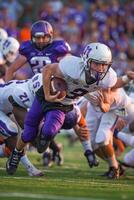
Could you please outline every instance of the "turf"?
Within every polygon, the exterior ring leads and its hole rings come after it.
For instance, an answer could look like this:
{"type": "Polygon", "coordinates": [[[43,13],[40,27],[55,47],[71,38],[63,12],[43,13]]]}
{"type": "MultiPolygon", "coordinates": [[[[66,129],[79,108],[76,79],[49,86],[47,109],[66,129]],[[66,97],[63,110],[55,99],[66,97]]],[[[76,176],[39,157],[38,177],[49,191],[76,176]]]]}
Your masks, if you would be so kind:
{"type": "Polygon", "coordinates": [[[25,200],[37,199],[68,200],[102,200],[129,200],[134,199],[134,169],[127,169],[125,177],[121,177],[120,180],[107,180],[106,178],[99,176],[107,170],[107,165],[101,160],[99,167],[94,168],[90,169],[87,164],[86,160],[83,155],[82,148],[80,144],[76,143],[73,147],[68,145],[68,143],[64,136],[61,136],[56,139],[62,141],[63,145],[64,157],[64,165],[59,167],[59,166],[54,165],[50,168],[45,169],[42,165],[41,156],[35,152],[29,152],[28,154],[31,161],[40,169],[44,170],[44,176],[40,178],[33,177],[29,177],[25,169],[20,165],[15,175],[11,176],[6,174],[5,165],[6,159],[0,158],[0,200],[13,200],[25,200]]]}

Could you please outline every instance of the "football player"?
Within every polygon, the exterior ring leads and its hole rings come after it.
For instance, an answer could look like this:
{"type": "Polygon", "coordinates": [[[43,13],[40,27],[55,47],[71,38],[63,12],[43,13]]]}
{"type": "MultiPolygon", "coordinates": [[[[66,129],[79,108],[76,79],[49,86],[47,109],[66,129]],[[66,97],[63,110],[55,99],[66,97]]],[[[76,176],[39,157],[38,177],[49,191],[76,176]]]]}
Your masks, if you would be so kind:
{"type": "Polygon", "coordinates": [[[0,69],[1,76],[3,79],[3,80],[5,79],[5,75],[6,71],[9,67],[14,61],[17,57],[19,52],[18,52],[20,44],[19,44],[18,40],[12,37],[9,37],[5,39],[2,44],[1,49],[1,53],[3,57],[3,63],[0,69]]]}
{"type": "Polygon", "coordinates": [[[2,46],[5,39],[7,39],[8,35],[6,31],[4,29],[0,28],[0,83],[3,83],[4,82],[2,76],[3,78],[3,73],[4,69],[3,71],[3,66],[5,63],[5,62],[2,52],[2,46]]]}
{"type": "Polygon", "coordinates": [[[43,67],[47,64],[57,62],[64,56],[69,53],[70,53],[70,48],[68,43],[63,40],[54,40],[53,37],[53,29],[51,25],[51,24],[46,21],[42,20],[40,20],[32,24],[31,31],[31,40],[22,42],[22,43],[19,50],[19,55],[13,64],[8,69],[6,73],[6,81],[8,81],[14,78],[14,73],[23,66],[27,63],[28,64],[29,63],[33,73],[32,75],[41,72],[43,67]]]}
{"type": "MultiPolygon", "coordinates": [[[[1,97],[0,95],[1,105],[0,104],[1,112],[1,121],[0,126],[3,131],[2,132],[3,136],[5,134],[10,137],[10,141],[8,145],[12,146],[12,148],[8,148],[9,154],[10,153],[13,147],[15,143],[17,134],[18,132],[16,124],[9,118],[8,114],[13,112],[18,123],[21,127],[23,129],[25,115],[27,111],[27,109],[31,107],[35,96],[37,91],[42,85],[42,74],[38,73],[30,79],[26,80],[13,80],[7,83],[3,84],[0,85],[0,91],[1,97]],[[11,137],[12,139],[14,141],[11,141],[11,137]]],[[[78,108],[77,109],[76,105],[72,112],[67,113],[65,117],[65,121],[62,127],[62,128],[67,129],[73,128],[74,127],[84,148],[84,154],[86,157],[89,163],[89,166],[92,167],[92,163],[89,162],[90,150],[90,147],[89,134],[85,121],[78,108]],[[83,129],[84,126],[84,131],[83,129]]],[[[60,156],[58,147],[54,141],[51,141],[50,146],[53,150],[53,158],[55,162],[59,165],[62,163],[61,157],[60,156]]],[[[38,129],[37,131],[36,135],[38,133],[38,129]]],[[[4,147],[7,148],[7,145],[4,147]]],[[[8,136],[8,140],[9,142],[9,138],[8,136]]],[[[33,143],[32,139],[31,142],[33,143]]]]}
{"type": "MultiPolygon", "coordinates": [[[[10,117],[12,113],[13,109],[12,105],[9,100],[9,97],[15,92],[13,92],[17,85],[22,85],[22,82],[20,81],[15,81],[15,80],[4,84],[0,84],[0,135],[1,141],[0,152],[0,156],[3,157],[8,157],[13,149],[16,143],[17,137],[19,133],[19,130],[16,121],[15,121],[10,117]]],[[[41,171],[34,167],[34,166],[29,160],[25,154],[22,154],[21,161],[22,163],[25,167],[27,171],[30,176],[42,176],[43,174],[41,171]]],[[[20,98],[22,101],[27,102],[27,97],[24,92],[24,90],[18,94],[20,98]]],[[[28,81],[24,81],[23,86],[24,86],[23,89],[26,89],[28,87],[26,83],[28,81]]]]}

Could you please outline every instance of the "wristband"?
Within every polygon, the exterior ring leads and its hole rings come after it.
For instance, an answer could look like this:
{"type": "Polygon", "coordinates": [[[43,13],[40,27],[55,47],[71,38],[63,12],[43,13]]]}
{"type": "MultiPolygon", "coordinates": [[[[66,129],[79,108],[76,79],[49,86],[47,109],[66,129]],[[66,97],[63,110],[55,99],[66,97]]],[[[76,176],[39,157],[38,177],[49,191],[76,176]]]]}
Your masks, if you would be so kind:
{"type": "Polygon", "coordinates": [[[130,80],[127,75],[123,75],[125,76],[122,76],[122,79],[123,83],[127,84],[127,82],[128,84],[130,80]]]}

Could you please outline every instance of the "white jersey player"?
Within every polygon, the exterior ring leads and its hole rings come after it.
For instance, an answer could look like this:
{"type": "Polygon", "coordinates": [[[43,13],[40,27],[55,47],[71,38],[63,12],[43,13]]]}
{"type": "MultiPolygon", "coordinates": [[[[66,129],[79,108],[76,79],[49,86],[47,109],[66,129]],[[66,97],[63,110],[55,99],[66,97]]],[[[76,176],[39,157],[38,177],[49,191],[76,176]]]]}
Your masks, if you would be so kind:
{"type": "MultiPolygon", "coordinates": [[[[86,81],[86,75],[83,69],[83,67],[84,63],[80,60],[82,59],[74,56],[67,56],[60,61],[59,66],[59,67],[61,71],[64,75],[64,79],[66,80],[68,88],[66,98],[61,102],[64,104],[72,104],[74,101],[74,99],[78,99],[81,96],[88,95],[86,94],[95,91],[100,89],[98,88],[108,88],[114,86],[117,80],[117,77],[115,72],[111,67],[109,70],[107,68],[107,67],[109,67],[108,63],[106,66],[106,71],[108,70],[107,74],[106,72],[104,72],[105,76],[103,79],[98,76],[98,82],[96,85],[96,81],[94,76],[93,74],[93,79],[91,80],[91,84],[88,84],[86,81]],[[72,70],[72,66],[74,66],[73,68],[72,70]],[[111,77],[112,75],[112,79],[111,77]]],[[[110,57],[109,61],[110,63],[110,59],[111,59],[110,57]]]]}
{"type": "MultiPolygon", "coordinates": [[[[0,84],[0,132],[0,137],[1,139],[9,141],[8,144],[8,148],[4,143],[0,148],[0,156],[4,157],[5,156],[9,156],[12,145],[13,140],[14,141],[15,141],[19,131],[18,128],[17,124],[9,117],[9,114],[11,114],[13,110],[13,107],[9,99],[11,96],[15,96],[15,97],[21,105],[19,105],[28,108],[32,104],[35,92],[40,87],[42,83],[41,78],[41,74],[37,75],[33,79],[25,80],[24,81],[18,80],[13,80],[9,82],[4,84],[0,84]],[[10,138],[12,138],[12,141],[11,140],[10,138]]],[[[22,163],[26,168],[30,176],[39,176],[43,175],[41,171],[35,168],[32,164],[28,159],[26,155],[25,155],[21,157],[21,161],[22,163]]]]}
{"type": "MultiPolygon", "coordinates": [[[[133,127],[134,121],[134,102],[132,105],[131,103],[129,107],[128,105],[129,110],[127,110],[133,114],[129,115],[131,116],[130,121],[127,121],[131,123],[127,123],[127,124],[122,130],[114,132],[114,136],[119,139],[124,143],[126,147],[132,147],[132,149],[124,155],[123,159],[123,163],[121,163],[129,167],[130,165],[130,167],[134,167],[134,133],[133,135],[134,131],[134,125],[133,127]]],[[[132,101],[134,101],[134,96],[133,87],[133,83],[131,83],[129,90],[127,92],[132,99],[133,99],[132,101]]]]}
{"type": "Polygon", "coordinates": [[[2,81],[0,82],[3,83],[4,83],[5,75],[6,71],[11,64],[16,58],[18,55],[19,46],[20,46],[18,41],[16,41],[18,40],[12,37],[8,37],[4,40],[3,41],[1,47],[1,53],[3,60],[3,62],[0,68],[0,72],[1,80],[4,80],[2,81]]]}
{"type": "MultiPolygon", "coordinates": [[[[4,64],[5,64],[5,60],[2,52],[2,48],[3,42],[7,39],[8,35],[6,31],[2,28],[0,28],[0,75],[1,77],[3,73],[3,69],[1,69],[4,64]]],[[[0,83],[3,83],[4,82],[2,78],[0,78],[0,83]]]]}
{"type": "MultiPolygon", "coordinates": [[[[122,88],[112,91],[110,97],[109,95],[110,102],[111,100],[111,105],[108,112],[105,113],[101,111],[100,106],[95,104],[93,101],[89,106],[87,110],[87,117],[86,115],[87,124],[91,134],[91,139],[94,150],[103,157],[106,159],[110,167],[108,177],[112,174],[112,172],[110,172],[115,170],[115,177],[112,178],[117,178],[118,176],[115,169],[119,168],[118,167],[118,164],[116,160],[113,148],[111,143],[113,134],[112,129],[114,126],[118,117],[118,116],[122,117],[129,122],[133,120],[134,118],[134,103],[133,99],[128,96],[122,88]],[[108,151],[109,153],[106,152],[108,151]]],[[[93,94],[95,100],[95,97],[99,96],[99,92],[94,92],[93,94]]]]}

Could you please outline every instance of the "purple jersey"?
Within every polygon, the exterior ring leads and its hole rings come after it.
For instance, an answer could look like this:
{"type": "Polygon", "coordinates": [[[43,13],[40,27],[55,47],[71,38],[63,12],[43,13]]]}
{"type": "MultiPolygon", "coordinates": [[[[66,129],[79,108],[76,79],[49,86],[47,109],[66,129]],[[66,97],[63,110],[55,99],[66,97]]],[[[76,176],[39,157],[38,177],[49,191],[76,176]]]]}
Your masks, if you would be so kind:
{"type": "Polygon", "coordinates": [[[38,50],[32,43],[31,41],[26,41],[21,44],[19,51],[20,54],[26,57],[31,67],[34,74],[35,74],[42,71],[41,69],[47,64],[54,63],[54,62],[58,62],[58,58],[61,57],[65,56],[66,54],[70,52],[71,49],[70,48],[69,44],[63,40],[54,40],[50,45],[46,47],[42,50],[38,50]]]}

